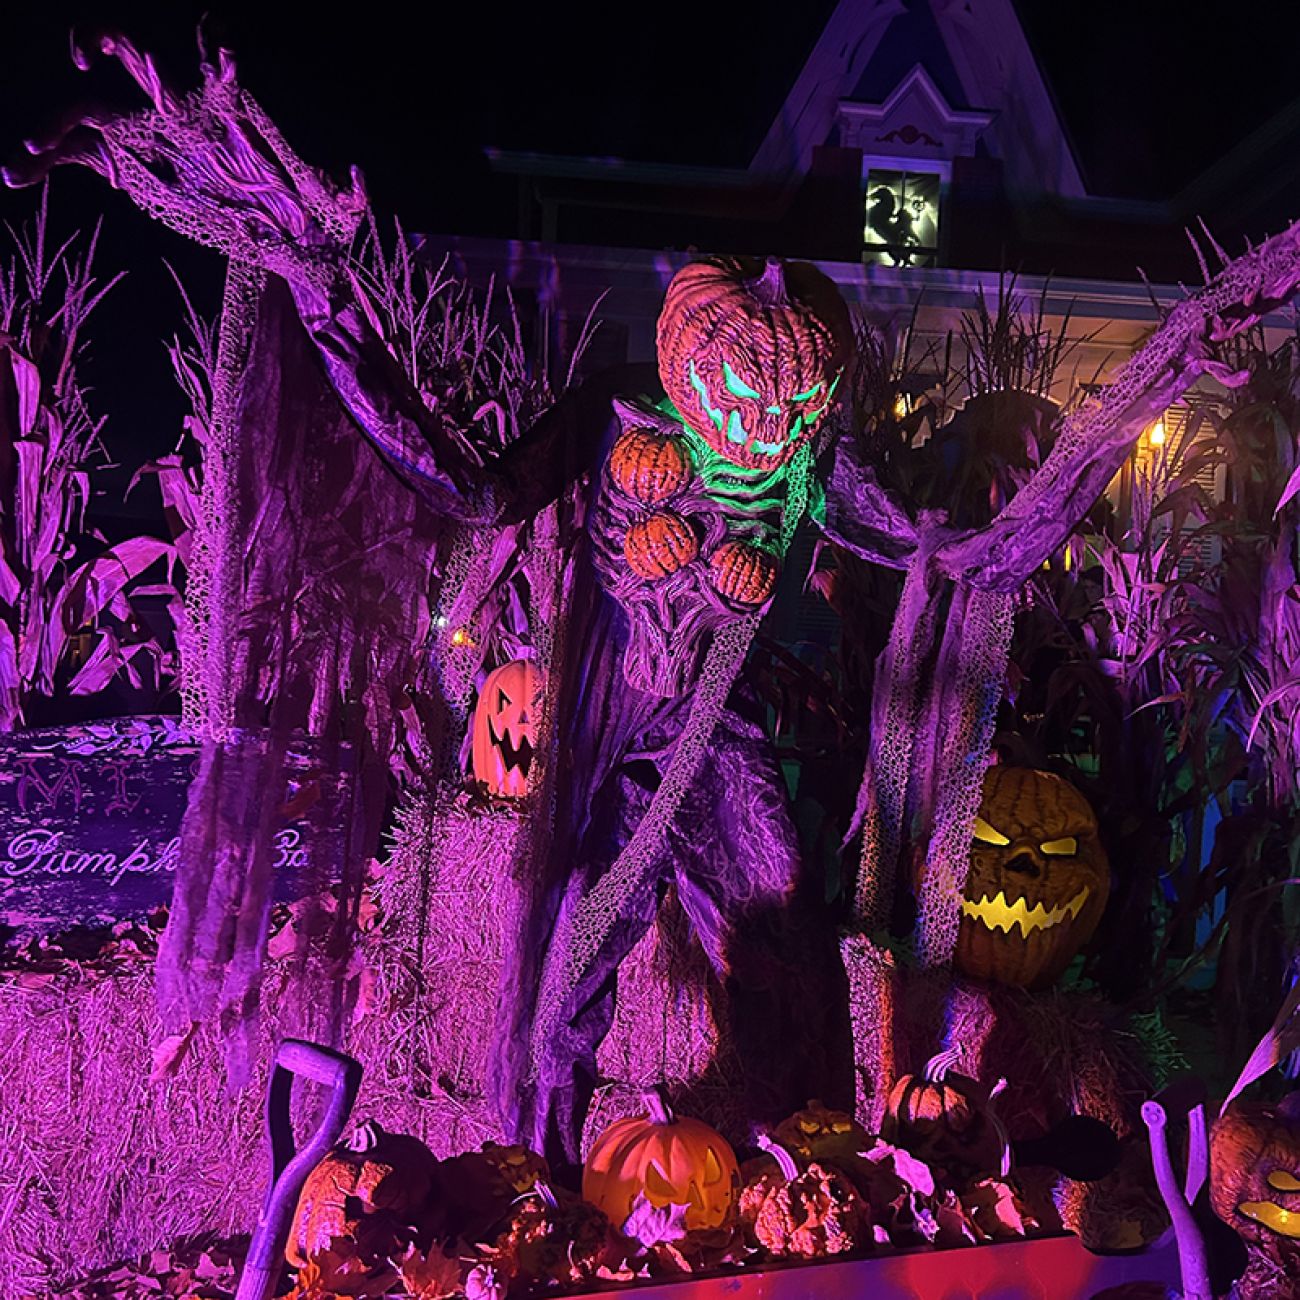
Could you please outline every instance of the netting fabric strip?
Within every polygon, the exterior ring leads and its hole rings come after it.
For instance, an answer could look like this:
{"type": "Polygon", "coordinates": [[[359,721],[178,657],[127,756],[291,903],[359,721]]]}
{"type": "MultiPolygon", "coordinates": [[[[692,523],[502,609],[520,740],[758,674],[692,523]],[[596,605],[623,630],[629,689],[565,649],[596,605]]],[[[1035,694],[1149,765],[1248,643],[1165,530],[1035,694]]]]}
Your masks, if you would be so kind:
{"type": "MultiPolygon", "coordinates": [[[[618,856],[576,908],[562,916],[554,933],[543,969],[531,1039],[530,1059],[533,1070],[563,1020],[568,1002],[616,925],[626,904],[658,861],[668,829],[699,773],[718,722],[763,616],[760,610],[725,625],[714,634],[695,685],[689,713],[666,770],[646,812],[618,856]]],[[[780,550],[784,557],[809,504],[813,450],[805,445],[790,463],[781,523],[780,550]]]]}

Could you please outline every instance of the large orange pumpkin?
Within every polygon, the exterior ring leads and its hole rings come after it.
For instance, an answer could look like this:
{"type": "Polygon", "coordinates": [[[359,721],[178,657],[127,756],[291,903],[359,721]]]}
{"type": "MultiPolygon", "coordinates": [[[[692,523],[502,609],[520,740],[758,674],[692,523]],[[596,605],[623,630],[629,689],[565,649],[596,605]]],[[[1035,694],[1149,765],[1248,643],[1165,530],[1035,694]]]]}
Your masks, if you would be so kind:
{"type": "Polygon", "coordinates": [[[785,463],[813,435],[828,408],[852,344],[848,311],[834,284],[811,264],[715,256],[683,267],[669,284],[657,326],[658,365],[663,387],[687,425],[724,457],[741,467],[770,469],[785,463]]]}
{"type": "Polygon", "coordinates": [[[308,1176],[299,1199],[285,1256],[296,1267],[303,1267],[314,1254],[342,1246],[355,1250],[363,1258],[381,1260],[410,1240],[425,1214],[437,1176],[437,1159],[417,1138],[387,1132],[373,1120],[359,1127],[349,1140],[333,1148],[308,1176]]]}
{"type": "Polygon", "coordinates": [[[1052,774],[1024,768],[993,766],[986,775],[975,831],[954,961],[959,971],[974,978],[1030,989],[1044,988],[1055,982],[1095,931],[1106,906],[1110,885],[1109,867],[1095,815],[1086,799],[1069,782],[1052,774]]]}
{"type": "Polygon", "coordinates": [[[472,736],[472,769],[475,780],[483,783],[491,794],[514,799],[527,794],[535,757],[543,678],[535,663],[516,659],[489,673],[480,691],[474,714],[472,736]]]}
{"type": "Polygon", "coordinates": [[[736,1206],[741,1177],[734,1152],[726,1140],[706,1123],[687,1117],[677,1118],[658,1093],[646,1093],[647,1115],[616,1120],[595,1141],[584,1164],[583,1197],[604,1211],[615,1225],[625,1224],[638,1197],[643,1197],[653,1206],[686,1205],[685,1224],[688,1230],[719,1228],[731,1218],[736,1206]]]}

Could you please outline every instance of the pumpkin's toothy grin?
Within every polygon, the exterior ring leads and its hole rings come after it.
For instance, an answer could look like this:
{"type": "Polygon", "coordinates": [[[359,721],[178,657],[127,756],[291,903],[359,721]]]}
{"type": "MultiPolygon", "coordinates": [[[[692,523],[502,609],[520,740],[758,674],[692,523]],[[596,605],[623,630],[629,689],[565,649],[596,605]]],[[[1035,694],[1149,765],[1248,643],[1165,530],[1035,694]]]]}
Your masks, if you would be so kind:
{"type": "Polygon", "coordinates": [[[1300,1238],[1300,1212],[1290,1211],[1272,1202],[1246,1202],[1238,1205],[1239,1212],[1244,1216],[1283,1236],[1290,1238],[1300,1238]]]}
{"type": "Polygon", "coordinates": [[[986,895],[977,902],[968,899],[962,900],[962,913],[983,923],[987,928],[1001,930],[1008,933],[1018,924],[1023,937],[1036,930],[1052,928],[1068,920],[1077,918],[1091,891],[1086,885],[1065,904],[1049,909],[1040,902],[1030,907],[1022,895],[1010,904],[1001,890],[992,899],[986,895]]]}

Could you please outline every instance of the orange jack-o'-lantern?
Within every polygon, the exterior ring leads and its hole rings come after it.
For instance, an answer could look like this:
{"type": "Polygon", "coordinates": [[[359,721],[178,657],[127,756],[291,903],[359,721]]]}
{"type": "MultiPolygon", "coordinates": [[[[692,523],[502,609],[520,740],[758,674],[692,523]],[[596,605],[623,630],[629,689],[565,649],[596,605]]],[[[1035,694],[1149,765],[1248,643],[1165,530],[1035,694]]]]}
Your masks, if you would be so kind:
{"type": "Polygon", "coordinates": [[[773,469],[785,463],[813,436],[828,409],[852,343],[848,311],[834,284],[811,264],[716,256],[687,265],[675,275],[667,290],[657,327],[658,365],[665,391],[688,426],[731,463],[753,469],[773,469]]]}
{"type": "Polygon", "coordinates": [[[383,1259],[409,1241],[425,1213],[437,1176],[437,1161],[430,1150],[415,1137],[388,1133],[372,1120],[359,1127],[349,1140],[333,1148],[308,1176],[299,1199],[285,1257],[297,1268],[321,1252],[342,1247],[356,1251],[363,1259],[383,1259]]]}
{"type": "Polygon", "coordinates": [[[1274,1256],[1300,1254],[1300,1156],[1300,1092],[1294,1092],[1278,1103],[1234,1103],[1213,1125],[1210,1143],[1210,1201],[1215,1214],[1245,1239],[1274,1256]]]}
{"type": "Polygon", "coordinates": [[[700,1120],[676,1117],[661,1097],[653,1092],[645,1094],[649,1114],[614,1121],[595,1141],[584,1165],[583,1197],[604,1211],[617,1226],[626,1222],[638,1197],[644,1197],[653,1206],[686,1205],[685,1224],[688,1230],[718,1228],[728,1221],[735,1208],[740,1186],[740,1173],[733,1150],[723,1137],[700,1120]]]}
{"type": "Polygon", "coordinates": [[[988,770],[976,824],[955,955],[957,969],[974,978],[1031,989],[1047,987],[1058,978],[1094,932],[1105,909],[1110,887],[1109,867],[1094,814],[1088,802],[1070,783],[1055,775],[1024,768],[996,766],[988,770]]]}
{"type": "Polygon", "coordinates": [[[506,664],[489,674],[480,692],[474,715],[472,739],[472,768],[474,777],[494,795],[517,798],[527,793],[535,759],[536,729],[541,705],[542,675],[532,661],[518,660],[506,664]]]}

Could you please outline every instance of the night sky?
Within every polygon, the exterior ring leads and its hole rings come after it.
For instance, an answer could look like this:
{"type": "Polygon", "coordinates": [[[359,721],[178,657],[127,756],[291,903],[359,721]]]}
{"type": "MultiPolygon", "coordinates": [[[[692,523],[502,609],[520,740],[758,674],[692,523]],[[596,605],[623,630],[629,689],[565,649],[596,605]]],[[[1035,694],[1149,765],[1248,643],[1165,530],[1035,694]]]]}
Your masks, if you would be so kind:
{"type": "MultiPolygon", "coordinates": [[[[67,56],[68,27],[85,21],[122,28],[185,80],[193,75],[196,24],[207,11],[209,40],[235,49],[244,80],[306,158],[338,174],[357,161],[380,211],[400,213],[408,229],[460,233],[511,234],[513,190],[488,172],[482,146],[744,166],[834,7],[834,0],[725,4],[700,0],[633,6],[455,4],[436,0],[421,6],[369,0],[345,23],[322,5],[179,0],[155,7],[14,0],[0,21],[0,157],[17,153],[23,135],[49,125],[68,105],[90,98],[135,104],[123,77],[107,64],[90,75],[77,73],[67,56]]],[[[1300,93],[1294,72],[1300,13],[1294,2],[1211,7],[1241,17],[1236,26],[1206,19],[1188,3],[1022,0],[1018,7],[1063,112],[1093,192],[1166,197],[1300,93]]],[[[220,261],[141,218],[93,177],[66,172],[56,178],[52,199],[57,226],[84,225],[105,214],[102,266],[131,272],[103,310],[91,373],[118,425],[117,435],[157,451],[169,444],[181,406],[169,388],[159,337],[176,325],[175,292],[160,263],[167,256],[204,301],[215,302],[220,261]]],[[[0,192],[0,217],[13,221],[31,212],[32,196],[0,192]]]]}

